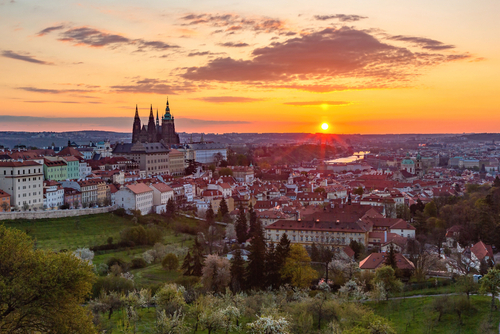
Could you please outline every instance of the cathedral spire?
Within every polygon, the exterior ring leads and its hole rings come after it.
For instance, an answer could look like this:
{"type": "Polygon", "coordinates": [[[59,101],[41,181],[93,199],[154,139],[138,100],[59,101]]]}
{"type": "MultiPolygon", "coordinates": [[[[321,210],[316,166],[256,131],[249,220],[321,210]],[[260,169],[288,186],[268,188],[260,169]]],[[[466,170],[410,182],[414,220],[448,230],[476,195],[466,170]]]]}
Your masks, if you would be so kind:
{"type": "Polygon", "coordinates": [[[136,107],[135,116],[137,118],[139,118],[138,111],[138,107],[136,103],[136,107]]]}
{"type": "Polygon", "coordinates": [[[156,126],[159,127],[159,119],[158,110],[157,108],[156,122],[156,126]]]}
{"type": "Polygon", "coordinates": [[[153,118],[154,119],[153,111],[152,107],[152,103],[151,105],[150,110],[150,118],[153,118]]]}

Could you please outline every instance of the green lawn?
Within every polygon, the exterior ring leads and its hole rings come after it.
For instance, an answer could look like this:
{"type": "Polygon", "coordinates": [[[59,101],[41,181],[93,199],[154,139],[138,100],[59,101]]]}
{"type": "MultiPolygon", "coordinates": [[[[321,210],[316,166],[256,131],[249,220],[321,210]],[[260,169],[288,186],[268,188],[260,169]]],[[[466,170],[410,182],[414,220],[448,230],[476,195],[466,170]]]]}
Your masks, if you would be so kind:
{"type": "MultiPolygon", "coordinates": [[[[375,313],[386,318],[392,322],[397,333],[412,333],[416,334],[424,333],[449,334],[456,333],[467,334],[480,333],[485,334],[494,333],[498,333],[498,328],[500,317],[500,311],[495,311],[490,314],[490,304],[491,298],[486,296],[471,296],[471,304],[474,308],[462,316],[463,321],[463,325],[460,325],[458,315],[454,312],[445,313],[438,323],[438,312],[431,310],[432,301],[437,297],[428,297],[403,299],[377,303],[371,302],[366,304],[374,309],[375,313]]],[[[449,304],[453,303],[453,299],[450,299],[449,304]]]]}
{"type": "MultiPolygon", "coordinates": [[[[120,231],[129,226],[133,226],[133,223],[129,217],[120,217],[112,213],[51,219],[25,220],[27,219],[9,220],[0,221],[0,223],[7,227],[20,229],[24,231],[33,238],[37,238],[37,248],[58,251],[62,249],[74,250],[78,248],[106,244],[109,237],[112,237],[114,242],[120,241],[120,231]]],[[[171,229],[167,228],[164,241],[165,244],[191,245],[193,236],[182,234],[176,234],[171,229]]],[[[192,226],[199,224],[196,220],[186,217],[180,216],[176,218],[176,222],[192,226]]],[[[150,220],[162,221],[164,218],[157,215],[150,215],[143,217],[146,222],[150,220]]],[[[99,263],[99,257],[97,256],[96,262],[99,263]]]]}
{"type": "MultiPolygon", "coordinates": [[[[123,309],[121,309],[113,313],[109,321],[107,314],[106,314],[101,317],[101,323],[102,329],[107,331],[107,333],[116,334],[134,333],[133,329],[126,330],[126,326],[122,325],[126,322],[126,317],[123,309]]],[[[156,308],[152,307],[145,309],[139,309],[138,316],[139,314],[139,319],[135,325],[136,329],[135,333],[148,334],[156,333],[154,329],[156,316],[156,308]]],[[[188,333],[203,334],[207,334],[209,331],[200,329],[195,332],[193,330],[194,324],[191,318],[187,317],[187,322],[192,328],[188,333]]],[[[253,319],[247,319],[243,316],[240,320],[240,322],[246,330],[246,324],[253,319]]],[[[248,333],[245,329],[244,331],[230,331],[231,334],[244,333],[248,333]]],[[[217,331],[217,333],[225,333],[221,331],[217,331]]]]}
{"type": "Polygon", "coordinates": [[[106,214],[91,215],[51,219],[28,220],[24,219],[12,220],[5,220],[0,222],[7,227],[15,228],[23,230],[29,235],[37,240],[37,247],[41,249],[47,249],[57,251],[63,249],[74,250],[80,247],[89,247],[106,243],[108,237],[113,237],[113,241],[118,241],[120,232],[123,228],[134,225],[130,219],[117,216],[112,213],[104,213],[106,214]]]}

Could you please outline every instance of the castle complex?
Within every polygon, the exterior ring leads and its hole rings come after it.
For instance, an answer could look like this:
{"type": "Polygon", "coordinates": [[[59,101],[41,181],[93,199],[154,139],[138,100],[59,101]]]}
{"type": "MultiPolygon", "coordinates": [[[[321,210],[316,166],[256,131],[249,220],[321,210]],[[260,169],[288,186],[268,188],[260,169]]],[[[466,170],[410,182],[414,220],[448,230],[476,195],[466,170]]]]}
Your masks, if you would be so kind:
{"type": "Polygon", "coordinates": [[[143,143],[154,143],[161,142],[168,147],[175,144],[180,144],[179,136],[175,131],[174,116],[171,115],[169,105],[168,98],[167,100],[165,114],[163,115],[161,124],[160,126],[158,111],[156,117],[156,123],[154,118],[152,106],[151,106],[148,124],[141,125],[141,121],[139,117],[137,105],[133,124],[132,143],[140,142],[143,143]]]}

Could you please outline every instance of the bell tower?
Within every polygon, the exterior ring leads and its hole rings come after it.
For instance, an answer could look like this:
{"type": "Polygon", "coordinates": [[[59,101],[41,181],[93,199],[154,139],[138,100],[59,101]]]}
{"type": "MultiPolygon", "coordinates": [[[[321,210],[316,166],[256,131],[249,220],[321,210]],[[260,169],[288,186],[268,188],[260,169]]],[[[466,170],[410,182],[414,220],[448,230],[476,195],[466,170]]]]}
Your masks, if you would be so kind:
{"type": "Polygon", "coordinates": [[[140,140],[141,126],[141,122],[138,113],[138,108],[136,104],[136,108],[135,115],[133,125],[132,139],[132,143],[134,143],[140,140]]]}

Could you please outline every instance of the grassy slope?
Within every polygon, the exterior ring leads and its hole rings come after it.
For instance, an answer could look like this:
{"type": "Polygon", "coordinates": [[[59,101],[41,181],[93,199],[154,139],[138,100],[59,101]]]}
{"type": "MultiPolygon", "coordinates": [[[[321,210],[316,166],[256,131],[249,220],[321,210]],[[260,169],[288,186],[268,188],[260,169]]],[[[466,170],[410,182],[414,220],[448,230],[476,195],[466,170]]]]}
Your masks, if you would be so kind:
{"type": "MultiPolygon", "coordinates": [[[[482,322],[489,321],[491,315],[491,327],[495,329],[497,333],[500,317],[498,311],[490,315],[490,297],[484,296],[471,296],[471,302],[475,309],[464,317],[463,326],[459,326],[458,316],[454,313],[444,314],[440,322],[437,322],[437,313],[429,309],[434,297],[413,298],[404,300],[393,300],[388,302],[372,303],[368,305],[373,308],[377,314],[386,318],[392,322],[397,333],[434,333],[438,334],[451,333],[472,334],[478,332],[482,322]]],[[[483,331],[482,334],[487,334],[488,332],[483,331]]]]}
{"type": "Polygon", "coordinates": [[[113,237],[113,241],[118,241],[120,232],[123,228],[134,225],[129,219],[117,216],[112,213],[53,219],[25,220],[21,219],[17,220],[9,220],[1,221],[0,223],[8,227],[21,229],[37,240],[37,247],[41,249],[46,249],[58,251],[62,249],[74,250],[80,247],[88,247],[101,244],[105,244],[108,237],[113,237]]]}

